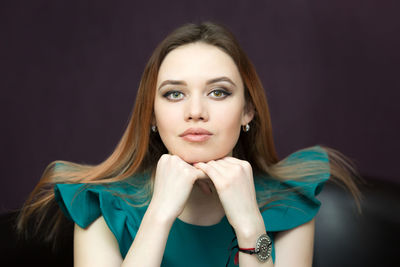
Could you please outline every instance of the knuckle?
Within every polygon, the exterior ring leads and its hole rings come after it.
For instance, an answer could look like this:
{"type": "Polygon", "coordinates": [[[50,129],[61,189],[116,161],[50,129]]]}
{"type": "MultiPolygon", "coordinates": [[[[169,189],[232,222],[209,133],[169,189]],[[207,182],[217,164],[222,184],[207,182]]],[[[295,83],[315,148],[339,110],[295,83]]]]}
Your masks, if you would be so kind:
{"type": "Polygon", "coordinates": [[[233,165],[232,167],[232,171],[235,173],[241,172],[243,169],[244,168],[240,165],[233,165]]]}
{"type": "Polygon", "coordinates": [[[191,172],[191,170],[189,168],[185,167],[182,169],[182,173],[185,175],[189,175],[191,172]]]}
{"type": "Polygon", "coordinates": [[[251,164],[247,161],[242,161],[243,166],[246,168],[251,168],[251,164]]]}
{"type": "Polygon", "coordinates": [[[245,171],[251,171],[252,169],[251,164],[247,161],[243,161],[243,167],[245,171]]]}
{"type": "Polygon", "coordinates": [[[218,188],[220,191],[224,191],[228,189],[230,187],[230,183],[225,180],[223,181],[218,184],[218,188]]]}
{"type": "Polygon", "coordinates": [[[168,154],[164,154],[160,157],[159,162],[162,161],[166,161],[169,157],[169,155],[168,154]]]}
{"type": "Polygon", "coordinates": [[[157,163],[157,167],[161,167],[159,166],[163,165],[164,161],[165,162],[166,159],[163,154],[158,161],[157,163]]]}
{"type": "Polygon", "coordinates": [[[191,184],[194,184],[198,178],[198,176],[196,175],[192,175],[191,177],[190,175],[190,180],[191,184]]]}
{"type": "Polygon", "coordinates": [[[176,155],[172,155],[170,156],[174,163],[174,164],[178,164],[178,166],[185,166],[185,162],[178,156],[176,155]]]}

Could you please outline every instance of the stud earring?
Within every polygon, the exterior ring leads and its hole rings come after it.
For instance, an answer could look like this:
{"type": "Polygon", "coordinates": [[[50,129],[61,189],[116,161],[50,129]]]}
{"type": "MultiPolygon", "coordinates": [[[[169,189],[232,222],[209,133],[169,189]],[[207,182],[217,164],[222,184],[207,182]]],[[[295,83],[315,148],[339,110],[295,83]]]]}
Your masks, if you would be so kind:
{"type": "Polygon", "coordinates": [[[248,132],[250,129],[250,125],[248,124],[244,125],[243,124],[242,128],[244,132],[248,132]]]}
{"type": "Polygon", "coordinates": [[[155,132],[153,133],[157,132],[157,126],[156,125],[152,125],[151,128],[152,132],[155,132]]]}

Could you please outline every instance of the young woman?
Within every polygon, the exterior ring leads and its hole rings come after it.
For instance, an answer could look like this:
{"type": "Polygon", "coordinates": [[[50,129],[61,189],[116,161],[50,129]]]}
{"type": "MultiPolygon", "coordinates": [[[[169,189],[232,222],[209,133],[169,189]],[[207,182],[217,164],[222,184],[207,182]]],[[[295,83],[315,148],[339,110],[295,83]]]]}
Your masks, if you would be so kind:
{"type": "Polygon", "coordinates": [[[316,146],[297,151],[279,162],[274,147],[269,112],[264,90],[253,66],[232,34],[222,26],[211,23],[187,24],[168,35],[155,50],[146,66],[138,91],[132,117],[122,138],[112,155],[99,165],[91,166],[59,161],[50,164],[21,212],[19,228],[23,230],[32,214],[38,219],[37,227],[46,227],[41,222],[55,200],[61,209],[48,226],[50,237],[55,235],[63,213],[75,222],[74,239],[74,266],[233,266],[237,263],[241,266],[311,266],[313,253],[314,217],[321,203],[314,197],[330,177],[343,182],[356,197],[359,192],[353,181],[354,171],[342,154],[330,148],[316,146]]]}

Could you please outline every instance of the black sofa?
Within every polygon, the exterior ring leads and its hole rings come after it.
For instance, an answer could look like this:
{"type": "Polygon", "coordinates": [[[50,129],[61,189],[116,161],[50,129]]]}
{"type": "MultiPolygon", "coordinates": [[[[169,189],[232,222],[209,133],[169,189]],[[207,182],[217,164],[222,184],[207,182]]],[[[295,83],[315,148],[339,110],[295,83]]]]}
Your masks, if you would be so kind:
{"type": "MultiPolygon", "coordinates": [[[[362,214],[358,213],[354,202],[349,193],[340,187],[331,183],[326,184],[319,198],[323,204],[321,209],[316,218],[316,225],[314,259],[314,267],[354,267],[399,266],[400,247],[399,243],[400,233],[400,184],[370,178],[366,178],[366,184],[360,186],[363,194],[362,209],[362,214]]],[[[69,222],[65,224],[55,251],[52,250],[50,245],[36,240],[18,241],[13,230],[13,224],[15,220],[16,213],[8,213],[0,215],[1,253],[1,266],[72,266],[72,240],[73,224],[69,222]]]]}
{"type": "Polygon", "coordinates": [[[399,241],[400,235],[400,184],[386,181],[369,178],[365,178],[365,184],[360,187],[363,195],[362,206],[362,214],[358,213],[354,202],[350,195],[340,187],[331,184],[327,184],[319,197],[323,204],[316,218],[316,226],[314,256],[314,262],[313,266],[324,267],[381,267],[400,266],[400,245],[399,241]]]}

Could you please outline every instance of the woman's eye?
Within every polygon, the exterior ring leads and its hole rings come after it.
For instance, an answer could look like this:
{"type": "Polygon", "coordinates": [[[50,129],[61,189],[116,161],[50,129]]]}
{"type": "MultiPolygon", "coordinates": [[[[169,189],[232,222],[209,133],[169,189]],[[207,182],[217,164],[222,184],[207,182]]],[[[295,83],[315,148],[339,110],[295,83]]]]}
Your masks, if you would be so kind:
{"type": "Polygon", "coordinates": [[[166,93],[163,96],[167,98],[168,99],[173,100],[177,100],[182,99],[184,95],[183,94],[182,92],[176,91],[170,91],[166,93]]]}
{"type": "Polygon", "coordinates": [[[231,94],[231,93],[228,92],[224,90],[219,89],[215,89],[217,90],[214,90],[211,92],[210,93],[211,96],[215,98],[223,98],[231,94]]]}

